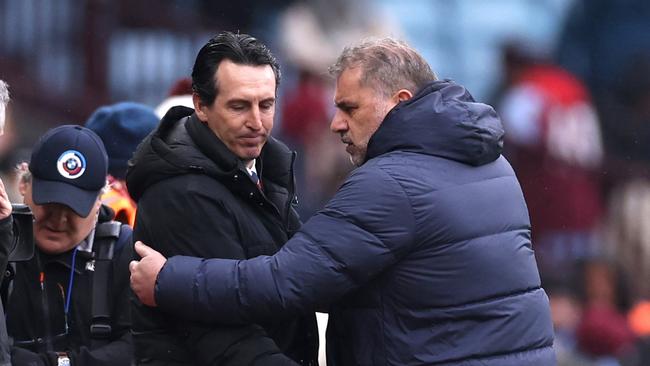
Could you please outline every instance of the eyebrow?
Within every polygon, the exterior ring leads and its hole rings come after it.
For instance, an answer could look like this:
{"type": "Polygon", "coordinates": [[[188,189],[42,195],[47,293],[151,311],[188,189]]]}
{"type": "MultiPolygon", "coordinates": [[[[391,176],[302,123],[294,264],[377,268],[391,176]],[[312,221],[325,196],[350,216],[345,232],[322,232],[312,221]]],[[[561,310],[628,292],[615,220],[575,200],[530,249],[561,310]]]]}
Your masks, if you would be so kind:
{"type": "Polygon", "coordinates": [[[346,100],[341,100],[337,102],[335,102],[335,106],[340,109],[350,108],[352,107],[356,107],[357,105],[356,103],[346,100]]]}
{"type": "MultiPolygon", "coordinates": [[[[231,104],[242,103],[251,104],[251,100],[244,98],[234,98],[226,101],[227,104],[231,104]]],[[[269,97],[261,100],[260,99],[260,103],[270,102],[274,102],[276,101],[276,97],[269,97]]]]}

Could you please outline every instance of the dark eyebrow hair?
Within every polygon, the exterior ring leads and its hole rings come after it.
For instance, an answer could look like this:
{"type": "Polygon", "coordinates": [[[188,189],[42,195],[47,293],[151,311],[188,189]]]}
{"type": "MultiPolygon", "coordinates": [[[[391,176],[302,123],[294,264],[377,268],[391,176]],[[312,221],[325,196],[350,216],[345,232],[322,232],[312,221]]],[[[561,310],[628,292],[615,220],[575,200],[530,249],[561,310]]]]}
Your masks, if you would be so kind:
{"type": "MultiPolygon", "coordinates": [[[[226,104],[239,103],[245,103],[249,104],[252,102],[248,99],[244,98],[233,98],[226,101],[226,104]]],[[[275,97],[269,97],[261,100],[259,101],[261,102],[266,102],[271,101],[275,102],[277,98],[275,97]]]]}
{"type": "Polygon", "coordinates": [[[335,102],[335,106],[340,109],[354,107],[358,106],[356,105],[358,104],[344,99],[337,102],[335,102]]]}

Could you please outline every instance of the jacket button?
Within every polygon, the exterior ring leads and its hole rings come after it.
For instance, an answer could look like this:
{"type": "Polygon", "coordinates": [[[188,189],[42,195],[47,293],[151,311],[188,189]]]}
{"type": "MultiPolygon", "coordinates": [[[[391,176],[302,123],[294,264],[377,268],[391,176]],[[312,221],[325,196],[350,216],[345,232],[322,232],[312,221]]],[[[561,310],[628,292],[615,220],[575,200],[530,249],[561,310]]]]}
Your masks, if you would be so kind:
{"type": "Polygon", "coordinates": [[[236,182],[239,178],[239,175],[237,174],[236,173],[233,177],[233,178],[236,182]]]}
{"type": "Polygon", "coordinates": [[[254,198],[254,192],[250,192],[249,194],[249,198],[252,198],[250,199],[254,198]]]}
{"type": "Polygon", "coordinates": [[[259,202],[259,206],[264,206],[264,202],[259,202]]]}

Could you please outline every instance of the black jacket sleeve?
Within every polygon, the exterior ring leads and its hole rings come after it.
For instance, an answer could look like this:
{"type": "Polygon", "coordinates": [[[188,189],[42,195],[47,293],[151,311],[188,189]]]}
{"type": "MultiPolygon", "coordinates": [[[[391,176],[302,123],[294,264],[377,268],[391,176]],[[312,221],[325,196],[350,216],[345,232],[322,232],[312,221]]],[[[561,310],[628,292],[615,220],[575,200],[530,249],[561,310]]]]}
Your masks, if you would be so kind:
{"type": "Polygon", "coordinates": [[[13,220],[11,215],[0,220],[0,273],[4,273],[7,263],[10,250],[11,251],[13,243],[13,220]]]}
{"type": "MultiPolygon", "coordinates": [[[[12,217],[11,215],[1,220],[0,221],[0,284],[4,278],[4,274],[12,244],[13,242],[12,217]]],[[[10,360],[9,349],[9,342],[6,328],[5,317],[1,301],[0,304],[0,366],[9,365],[10,360]]]]}
{"type": "MultiPolygon", "coordinates": [[[[229,194],[209,177],[197,175],[189,179],[185,176],[168,179],[148,188],[139,202],[134,240],[140,240],[167,256],[182,254],[213,258],[245,259],[244,253],[232,214],[220,198],[220,194],[229,194]]],[[[181,321],[174,318],[176,333],[184,335],[184,345],[195,360],[188,362],[199,365],[247,365],[251,364],[270,365],[286,365],[295,364],[287,357],[282,355],[276,344],[259,325],[223,326],[181,321]]],[[[134,313],[134,323],[151,321],[140,317],[145,313],[138,311],[134,313]]],[[[136,302],[135,307],[142,306],[136,302]]]]}

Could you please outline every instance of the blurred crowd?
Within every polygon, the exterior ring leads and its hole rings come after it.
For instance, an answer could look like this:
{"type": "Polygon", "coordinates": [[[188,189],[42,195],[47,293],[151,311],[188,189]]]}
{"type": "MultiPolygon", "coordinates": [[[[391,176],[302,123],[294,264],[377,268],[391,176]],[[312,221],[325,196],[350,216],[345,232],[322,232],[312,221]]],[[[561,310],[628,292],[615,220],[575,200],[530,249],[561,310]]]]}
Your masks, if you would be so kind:
{"type": "MultiPolygon", "coordinates": [[[[609,1],[573,1],[565,23],[559,25],[559,37],[554,48],[538,45],[512,34],[499,41],[502,81],[491,86],[492,94],[479,99],[495,106],[506,127],[505,151],[520,180],[530,212],[534,246],[544,286],[550,297],[556,335],[556,347],[559,365],[650,365],[650,192],[650,41],[641,39],[650,31],[650,6],[641,0],[609,1]]],[[[376,10],[373,1],[313,1],[277,1],[267,9],[275,21],[245,13],[242,23],[275,35],[270,42],[281,54],[284,77],[274,133],[298,152],[297,171],[301,217],[308,218],[331,197],[352,167],[336,136],[328,130],[333,111],[332,82],[325,71],[343,45],[367,36],[389,34],[410,38],[403,19],[396,20],[376,10]]],[[[0,138],[0,155],[4,182],[11,187],[13,167],[26,155],[16,135],[32,126],[17,113],[10,114],[4,137],[0,138]]],[[[191,106],[189,79],[181,77],[169,85],[164,99],[149,105],[159,118],[173,105],[191,106]]],[[[155,121],[133,118],[121,135],[143,136],[154,127],[155,121]]],[[[130,118],[122,116],[110,124],[108,135],[118,135],[120,123],[130,118]]],[[[106,147],[117,154],[126,146],[119,141],[106,147]]],[[[92,115],[87,124],[105,123],[101,115],[92,115]]],[[[119,190],[121,173],[116,172],[113,187],[119,190]]],[[[139,141],[128,142],[133,151],[139,141]]],[[[126,211],[124,221],[133,220],[126,211]]],[[[15,190],[11,198],[19,200],[15,190]]],[[[0,68],[0,78],[7,77],[0,68]]]]}

